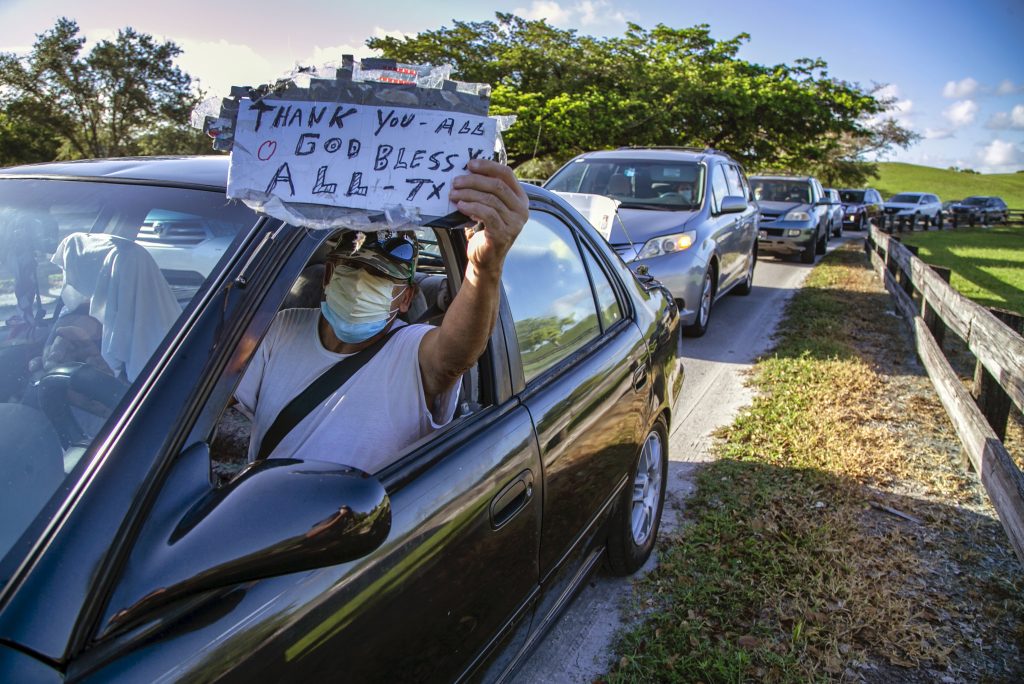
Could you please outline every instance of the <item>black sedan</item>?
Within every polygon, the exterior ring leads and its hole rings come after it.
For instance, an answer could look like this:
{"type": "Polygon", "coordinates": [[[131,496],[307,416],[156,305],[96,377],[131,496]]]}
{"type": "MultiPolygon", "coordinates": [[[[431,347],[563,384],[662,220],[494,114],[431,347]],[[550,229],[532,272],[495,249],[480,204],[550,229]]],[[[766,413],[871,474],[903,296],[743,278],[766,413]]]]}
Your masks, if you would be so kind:
{"type": "MultiPolygon", "coordinates": [[[[636,571],[652,551],[664,502],[671,409],[681,386],[677,309],[658,283],[639,282],[590,225],[559,198],[540,188],[526,187],[532,215],[504,265],[502,308],[485,353],[463,379],[455,420],[400,453],[380,472],[366,473],[336,464],[346,452],[246,462],[247,419],[231,407],[233,392],[275,315],[281,308],[319,306],[323,256],[336,232],[295,228],[225,201],[226,157],[95,161],[0,169],[0,319],[0,681],[445,681],[506,679],[602,558],[618,574],[636,571]]],[[[465,232],[439,226],[420,229],[419,298],[409,320],[437,322],[458,286],[465,264],[465,232]]]]}

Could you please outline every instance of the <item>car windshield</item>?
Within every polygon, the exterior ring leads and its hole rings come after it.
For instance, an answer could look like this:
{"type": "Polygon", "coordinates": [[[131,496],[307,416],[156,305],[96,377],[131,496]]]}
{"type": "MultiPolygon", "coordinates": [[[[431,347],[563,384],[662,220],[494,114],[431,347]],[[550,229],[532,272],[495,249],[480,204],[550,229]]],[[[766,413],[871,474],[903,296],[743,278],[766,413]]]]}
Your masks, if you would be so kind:
{"type": "Polygon", "coordinates": [[[889,201],[893,203],[904,203],[915,204],[919,202],[921,195],[919,194],[909,194],[903,193],[892,197],[889,201]]]}
{"type": "Polygon", "coordinates": [[[670,210],[693,210],[699,208],[703,202],[704,166],[696,162],[689,162],[581,159],[564,167],[545,183],[546,189],[554,191],[605,195],[621,201],[620,207],[670,210]]]}
{"type": "Polygon", "coordinates": [[[226,203],[223,192],[137,184],[11,177],[0,179],[0,435],[0,586],[38,536],[65,495],[88,467],[92,443],[164,338],[175,328],[181,313],[240,233],[254,226],[255,214],[242,205],[226,203]]]}
{"type": "Polygon", "coordinates": [[[983,197],[968,197],[960,203],[964,205],[975,206],[983,206],[987,203],[987,198],[983,197]]]}
{"type": "Polygon", "coordinates": [[[841,201],[847,203],[861,203],[864,201],[865,191],[859,190],[844,190],[839,192],[841,201]]]}
{"type": "Polygon", "coordinates": [[[751,181],[755,199],[760,201],[777,202],[791,202],[808,203],[812,201],[811,185],[805,181],[758,178],[754,177],[751,181]]]}

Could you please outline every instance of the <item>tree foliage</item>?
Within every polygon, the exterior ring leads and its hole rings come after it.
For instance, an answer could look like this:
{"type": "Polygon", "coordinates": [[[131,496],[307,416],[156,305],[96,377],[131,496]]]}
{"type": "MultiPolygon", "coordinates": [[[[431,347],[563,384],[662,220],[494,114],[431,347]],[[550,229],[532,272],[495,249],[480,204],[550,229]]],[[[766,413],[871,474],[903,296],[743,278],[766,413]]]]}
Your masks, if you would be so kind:
{"type": "Polygon", "coordinates": [[[796,172],[820,172],[827,168],[834,182],[873,170],[865,160],[871,151],[889,148],[911,134],[891,120],[883,130],[868,122],[881,118],[892,103],[855,84],[828,77],[826,62],[801,58],[792,64],[760,65],[739,58],[737,53],[750,36],[742,34],[727,40],[715,40],[706,24],[682,29],[659,25],[649,31],[632,23],[621,37],[597,38],[499,12],[495,21],[461,22],[406,38],[382,37],[369,39],[366,45],[402,62],[451,63],[458,79],[492,83],[492,113],[516,113],[518,121],[505,135],[511,165],[538,158],[563,161],[582,151],[632,145],[715,147],[733,155],[751,170],[781,168],[796,172]]]}
{"type": "Polygon", "coordinates": [[[188,128],[189,113],[202,96],[193,86],[191,77],[172,63],[182,50],[172,42],[158,42],[151,36],[126,27],[118,32],[116,39],[99,41],[83,56],[85,37],[79,35],[79,27],[75,21],[61,17],[51,29],[37,36],[31,53],[23,57],[10,53],[0,53],[0,125],[22,132],[34,131],[36,142],[25,150],[0,148],[0,162],[38,161],[38,157],[49,153],[65,159],[209,150],[208,140],[201,145],[201,134],[188,128]]]}

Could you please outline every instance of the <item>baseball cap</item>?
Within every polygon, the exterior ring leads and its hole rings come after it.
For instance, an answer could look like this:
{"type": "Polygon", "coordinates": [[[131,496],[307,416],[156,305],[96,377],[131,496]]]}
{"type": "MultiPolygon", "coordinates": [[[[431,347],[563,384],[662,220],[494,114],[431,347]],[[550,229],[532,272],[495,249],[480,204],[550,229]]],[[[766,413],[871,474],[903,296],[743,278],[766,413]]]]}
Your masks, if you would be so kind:
{"type": "Polygon", "coordinates": [[[411,282],[415,272],[419,249],[419,244],[413,232],[409,231],[345,231],[338,244],[329,254],[328,259],[365,264],[378,274],[397,282],[411,282]]]}

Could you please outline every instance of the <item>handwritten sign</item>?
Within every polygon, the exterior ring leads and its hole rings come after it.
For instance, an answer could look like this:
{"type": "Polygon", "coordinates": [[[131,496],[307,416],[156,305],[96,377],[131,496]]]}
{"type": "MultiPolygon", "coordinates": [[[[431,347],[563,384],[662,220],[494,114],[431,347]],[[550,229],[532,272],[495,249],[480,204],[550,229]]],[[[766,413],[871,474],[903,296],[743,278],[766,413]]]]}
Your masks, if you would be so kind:
{"type": "Polygon", "coordinates": [[[496,122],[487,116],[447,111],[325,102],[243,98],[239,100],[228,182],[227,197],[256,200],[271,195],[285,202],[318,204],[372,210],[401,206],[418,210],[422,215],[443,216],[456,210],[448,200],[452,178],[464,173],[469,159],[491,157],[496,137],[496,122]]]}

